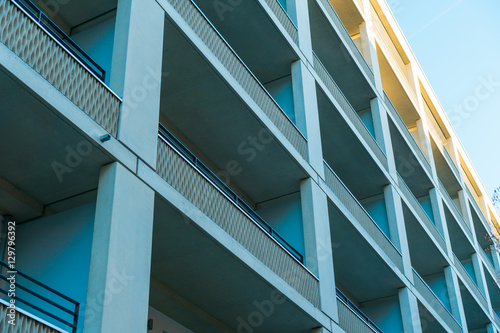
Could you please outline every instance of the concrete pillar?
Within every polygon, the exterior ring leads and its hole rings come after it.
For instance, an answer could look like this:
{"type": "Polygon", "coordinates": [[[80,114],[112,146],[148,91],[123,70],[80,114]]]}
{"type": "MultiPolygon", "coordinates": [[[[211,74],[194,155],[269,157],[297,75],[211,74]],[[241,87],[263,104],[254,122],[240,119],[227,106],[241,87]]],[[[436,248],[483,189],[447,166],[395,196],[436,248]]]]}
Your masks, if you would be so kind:
{"type": "Polygon", "coordinates": [[[477,285],[479,289],[485,298],[489,307],[490,312],[492,310],[491,305],[491,301],[486,280],[486,277],[483,264],[478,254],[473,252],[472,257],[472,262],[475,275],[477,283],[477,285]]]}
{"type": "Polygon", "coordinates": [[[365,16],[366,21],[359,26],[360,34],[360,38],[361,52],[373,72],[375,80],[375,87],[382,96],[383,88],[376,46],[374,29],[372,20],[371,15],[371,5],[369,0],[363,0],[363,9],[365,16]]]}
{"type": "Polygon", "coordinates": [[[472,234],[473,236],[473,240],[476,240],[476,232],[473,221],[470,204],[466,194],[464,190],[459,190],[458,193],[458,197],[460,205],[462,215],[465,221],[469,226],[472,234]]]}
{"type": "Polygon", "coordinates": [[[495,333],[497,332],[494,327],[493,323],[491,323],[486,326],[487,330],[486,332],[489,333],[495,333]]]}
{"type": "Polygon", "coordinates": [[[450,237],[448,228],[442,199],[436,188],[432,188],[429,192],[430,199],[432,208],[432,212],[434,217],[435,224],[440,233],[443,237],[445,241],[447,254],[451,257],[453,252],[452,250],[450,237]]]}
{"type": "Polygon", "coordinates": [[[113,55],[110,82],[110,86],[123,100],[120,116],[118,132],[118,139],[154,169],[156,165],[156,147],[159,116],[160,92],[162,73],[162,61],[164,22],[165,13],[154,0],[119,0],[117,8],[113,55]]]}
{"type": "Polygon", "coordinates": [[[422,331],[418,307],[417,297],[406,287],[403,288],[398,291],[399,297],[399,301],[402,319],[404,331],[406,333],[421,333],[422,331]]]}
{"type": "Polygon", "coordinates": [[[286,0],[287,12],[290,17],[297,27],[298,29],[298,45],[300,50],[307,60],[308,62],[313,63],[313,58],[312,45],[310,24],[309,17],[308,2],[301,0],[286,0]]]}
{"type": "Polygon", "coordinates": [[[410,254],[403,210],[401,199],[398,194],[393,185],[387,185],[384,189],[384,195],[386,206],[389,227],[392,241],[402,254],[403,266],[405,276],[407,277],[409,281],[413,281],[412,264],[411,266],[410,254]]]}
{"type": "Polygon", "coordinates": [[[308,158],[310,164],[321,177],[324,177],[323,158],[319,119],[318,106],[317,100],[315,79],[301,60],[292,63],[292,77],[293,93],[295,112],[295,118],[297,123],[297,127],[307,134],[308,158]]]}
{"type": "Polygon", "coordinates": [[[338,322],[338,318],[332,250],[332,245],[329,220],[327,196],[315,182],[310,178],[302,181],[300,185],[304,232],[305,252],[305,264],[319,279],[320,309],[333,320],[338,322]]]}
{"type": "Polygon", "coordinates": [[[432,150],[432,147],[429,135],[427,124],[425,122],[424,118],[423,118],[416,121],[417,129],[417,136],[416,140],[423,153],[429,161],[431,168],[432,177],[435,181],[437,178],[437,171],[432,150]]]}
{"type": "Polygon", "coordinates": [[[445,267],[444,272],[447,289],[451,307],[451,312],[453,315],[461,325],[463,329],[463,332],[468,332],[465,314],[461,294],[460,287],[457,275],[450,265],[449,267],[445,267]]]}
{"type": "Polygon", "coordinates": [[[391,136],[389,128],[389,122],[388,118],[387,111],[383,105],[383,101],[381,101],[378,97],[371,100],[370,104],[373,122],[376,140],[381,148],[385,153],[388,163],[388,170],[393,179],[398,179],[397,171],[393,149],[391,136]]]}
{"type": "Polygon", "coordinates": [[[148,315],[149,289],[151,257],[154,202],[154,191],[147,186],[118,162],[104,166],[101,170],[98,188],[90,267],[84,326],[84,333],[145,332],[148,315]]]}

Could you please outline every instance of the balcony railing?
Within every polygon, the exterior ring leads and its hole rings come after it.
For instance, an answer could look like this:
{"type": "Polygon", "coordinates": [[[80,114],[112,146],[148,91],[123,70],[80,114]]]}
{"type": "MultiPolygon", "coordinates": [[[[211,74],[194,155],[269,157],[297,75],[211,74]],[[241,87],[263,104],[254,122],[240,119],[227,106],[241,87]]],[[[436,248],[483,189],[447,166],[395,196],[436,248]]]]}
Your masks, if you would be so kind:
{"type": "Polygon", "coordinates": [[[425,300],[437,313],[446,323],[450,327],[452,332],[462,332],[462,328],[461,326],[450,312],[428,285],[418,273],[413,269],[413,273],[414,285],[417,290],[425,300]]]}
{"type": "Polygon", "coordinates": [[[484,296],[480,291],[478,287],[464,267],[460,260],[453,254],[453,258],[452,259],[457,270],[462,277],[465,283],[469,288],[472,293],[476,298],[483,308],[483,309],[487,310],[488,308],[487,302],[484,296]]]}
{"type": "Polygon", "coordinates": [[[194,2],[193,0],[168,0],[171,5],[211,51],[222,64],[272,122],[304,159],[307,159],[307,140],[305,137],[280,107],[277,103],[244,63],[194,2]]]}
{"type": "Polygon", "coordinates": [[[391,260],[400,270],[402,273],[403,269],[402,257],[401,254],[368,213],[335,173],[325,161],[324,163],[325,181],[327,185],[335,195],[352,215],[363,227],[367,232],[382,249],[391,260]]]}
{"type": "MultiPolygon", "coordinates": [[[[3,300],[14,301],[15,306],[38,317],[45,317],[48,322],[65,331],[76,332],[78,324],[79,310],[79,303],[65,295],[36,280],[28,275],[16,269],[12,271],[8,263],[0,261],[0,280],[3,285],[0,289],[3,300]]],[[[7,318],[3,317],[4,321],[7,318]]]]}
{"type": "Polygon", "coordinates": [[[440,234],[435,225],[424,210],[422,206],[416,198],[413,193],[409,188],[403,178],[398,174],[398,183],[399,187],[403,194],[403,198],[407,200],[409,204],[416,214],[416,216],[426,228],[430,233],[434,239],[439,245],[441,247],[442,251],[446,253],[446,246],[445,241],[442,235],[440,234]]]}
{"type": "Polygon", "coordinates": [[[27,9],[26,3],[15,0],[0,1],[0,41],[77,106],[116,138],[118,123],[118,118],[121,101],[102,81],[89,67],[82,55],[75,51],[75,47],[70,47],[69,39],[63,40],[44,26],[50,25],[42,19],[39,23],[33,12],[27,9]]]}
{"type": "Polygon", "coordinates": [[[317,0],[325,10],[327,15],[335,26],[346,44],[348,49],[350,49],[353,56],[357,61],[359,65],[369,79],[372,84],[375,85],[375,81],[373,72],[369,66],[365,59],[356,45],[350,35],[343,23],[328,0],[317,0]]]}
{"type": "Polygon", "coordinates": [[[429,162],[422,151],[420,147],[412,135],[409,131],[406,125],[389,98],[384,91],[384,98],[389,111],[396,124],[396,126],[400,128],[400,131],[406,139],[406,140],[413,149],[416,154],[418,160],[419,160],[429,176],[432,177],[431,167],[429,162]]]}
{"type": "Polygon", "coordinates": [[[286,12],[278,1],[279,0],[265,0],[266,3],[277,18],[288,34],[297,45],[298,42],[298,33],[297,28],[286,12]]]}
{"type": "Polygon", "coordinates": [[[178,140],[161,125],[158,146],[157,171],[158,175],[224,230],[232,237],[246,248],[262,262],[287,282],[315,306],[319,305],[318,280],[302,263],[303,256],[281,237],[204,164],[178,140]]]}
{"type": "Polygon", "coordinates": [[[330,94],[332,95],[333,99],[337,101],[342,109],[339,111],[346,115],[355,128],[376,156],[380,162],[385,168],[387,171],[388,165],[386,156],[378,144],[356,112],[333,79],[330,75],[317,56],[314,53],[314,68],[320,79],[330,94]]]}
{"type": "Polygon", "coordinates": [[[353,303],[337,288],[336,293],[338,307],[339,321],[339,325],[345,332],[354,333],[382,333],[375,323],[374,323],[353,303]]]}

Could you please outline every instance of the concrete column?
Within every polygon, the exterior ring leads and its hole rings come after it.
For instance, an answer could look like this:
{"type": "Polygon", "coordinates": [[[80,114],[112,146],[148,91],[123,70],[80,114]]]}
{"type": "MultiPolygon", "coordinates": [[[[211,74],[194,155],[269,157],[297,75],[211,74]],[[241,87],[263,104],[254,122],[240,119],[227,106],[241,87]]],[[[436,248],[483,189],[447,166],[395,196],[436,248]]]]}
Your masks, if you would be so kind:
{"type": "Polygon", "coordinates": [[[113,55],[110,82],[110,86],[123,100],[120,116],[118,132],[118,139],[154,169],[156,165],[156,147],[159,116],[160,92],[162,73],[162,61],[164,22],[165,13],[154,0],[119,0],[117,8],[113,55]]]}
{"type": "Polygon", "coordinates": [[[392,241],[402,254],[403,266],[404,270],[403,274],[411,281],[413,281],[412,264],[411,266],[410,254],[403,210],[401,199],[398,194],[393,185],[387,185],[384,189],[384,195],[386,206],[389,227],[392,241]]]}
{"type": "Polygon", "coordinates": [[[399,297],[399,301],[402,319],[404,331],[406,333],[421,333],[422,331],[418,307],[417,299],[415,295],[406,287],[403,288],[398,291],[399,297]]]}
{"type": "Polygon", "coordinates": [[[310,24],[309,17],[308,2],[301,0],[286,0],[287,12],[290,17],[297,27],[298,29],[298,45],[300,50],[307,60],[308,62],[313,63],[313,58],[312,45],[310,24]]]}
{"type": "Polygon", "coordinates": [[[429,192],[430,199],[432,208],[432,212],[434,217],[435,224],[437,228],[443,237],[445,241],[446,247],[446,251],[448,255],[451,259],[453,251],[452,250],[450,237],[443,205],[442,199],[436,188],[432,188],[429,192]]]}
{"type": "Polygon", "coordinates": [[[99,181],[92,246],[88,289],[84,325],[84,333],[145,332],[148,315],[149,289],[151,257],[154,202],[154,192],[135,176],[116,161],[102,168],[99,181]]]}
{"type": "Polygon", "coordinates": [[[389,128],[389,122],[387,112],[383,105],[383,101],[379,100],[379,98],[375,98],[370,101],[370,104],[373,122],[376,140],[381,148],[385,153],[387,157],[388,165],[389,172],[393,179],[398,179],[397,172],[390,131],[389,128]]]}
{"type": "Polygon", "coordinates": [[[488,289],[484,267],[478,254],[473,252],[472,257],[472,262],[478,288],[479,288],[486,300],[488,305],[490,311],[492,309],[491,305],[491,301],[488,289]]]}
{"type": "Polygon", "coordinates": [[[472,217],[471,208],[469,204],[469,201],[464,190],[459,190],[458,193],[458,197],[460,205],[462,215],[465,221],[469,226],[473,236],[473,240],[476,240],[476,232],[473,221],[472,217]]]}
{"type": "Polygon", "coordinates": [[[461,294],[460,287],[457,275],[450,265],[444,269],[445,279],[451,307],[451,311],[453,315],[462,326],[464,332],[468,332],[465,314],[461,294]]]}
{"type": "Polygon", "coordinates": [[[327,197],[318,185],[310,178],[302,181],[300,185],[304,232],[305,252],[305,264],[319,279],[320,309],[333,320],[338,322],[338,316],[332,250],[332,245],[329,220],[327,197]]]}
{"type": "Polygon", "coordinates": [[[371,5],[369,0],[363,0],[363,8],[365,19],[366,21],[359,26],[360,34],[360,38],[361,52],[368,64],[371,68],[374,74],[375,82],[375,86],[381,96],[383,91],[382,80],[379,65],[375,39],[375,35],[371,15],[371,5]]]}
{"type": "Polygon", "coordinates": [[[486,332],[489,333],[495,333],[497,332],[494,327],[493,323],[491,323],[486,326],[487,330],[486,332]]]}
{"type": "Polygon", "coordinates": [[[427,158],[429,162],[431,167],[431,171],[433,179],[437,179],[437,171],[433,156],[432,147],[429,135],[428,127],[423,118],[416,121],[417,129],[417,142],[422,151],[427,158]]]}
{"type": "Polygon", "coordinates": [[[319,119],[319,115],[316,91],[315,79],[301,60],[292,63],[292,77],[293,93],[295,112],[295,118],[297,123],[297,127],[307,134],[308,158],[310,164],[321,177],[324,177],[323,158],[319,119]]]}

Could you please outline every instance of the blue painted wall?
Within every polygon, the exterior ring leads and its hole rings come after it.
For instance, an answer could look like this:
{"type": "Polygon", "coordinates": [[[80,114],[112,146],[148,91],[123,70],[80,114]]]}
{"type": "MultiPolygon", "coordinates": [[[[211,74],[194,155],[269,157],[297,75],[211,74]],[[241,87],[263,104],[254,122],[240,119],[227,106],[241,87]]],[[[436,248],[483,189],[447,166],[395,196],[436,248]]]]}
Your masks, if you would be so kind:
{"type": "Polygon", "coordinates": [[[361,119],[364,124],[374,139],[375,137],[375,133],[374,128],[372,115],[371,110],[368,109],[368,110],[361,112],[358,113],[358,115],[361,119]]]}
{"type": "Polygon", "coordinates": [[[445,279],[444,275],[433,275],[430,277],[425,277],[424,280],[429,286],[434,293],[446,307],[450,312],[451,310],[451,306],[449,298],[449,296],[445,279]]]}
{"type": "Polygon", "coordinates": [[[257,210],[257,213],[268,223],[292,246],[304,256],[305,250],[303,233],[302,214],[300,195],[298,194],[284,200],[278,202],[269,206],[257,210]]]}
{"type": "Polygon", "coordinates": [[[292,80],[291,75],[284,77],[266,84],[264,86],[287,115],[295,124],[295,113],[294,108],[293,95],[292,80]]]}
{"type": "Polygon", "coordinates": [[[432,207],[430,199],[427,195],[426,197],[417,198],[425,212],[433,223],[435,224],[435,221],[432,209],[432,207]]]}
{"type": "Polygon", "coordinates": [[[385,333],[399,333],[403,332],[402,318],[398,300],[393,300],[395,301],[391,301],[367,307],[360,309],[385,333]]]}
{"type": "Polygon", "coordinates": [[[115,17],[107,20],[93,26],[88,29],[73,35],[71,37],[95,62],[105,70],[106,74],[105,83],[109,85],[109,80],[111,67],[114,38],[115,28],[115,17]]]}
{"type": "MultiPolygon", "coordinates": [[[[17,268],[30,276],[80,303],[80,319],[79,332],[82,332],[83,317],[86,300],[95,210],[95,202],[87,204],[50,216],[38,219],[18,226],[16,233],[17,242],[16,247],[16,254],[17,268]]],[[[41,315],[40,317],[52,323],[53,320],[41,315]]]]}
{"type": "Polygon", "coordinates": [[[362,205],[379,227],[390,240],[391,238],[389,226],[386,207],[384,198],[381,198],[370,201],[362,202],[362,205]]]}

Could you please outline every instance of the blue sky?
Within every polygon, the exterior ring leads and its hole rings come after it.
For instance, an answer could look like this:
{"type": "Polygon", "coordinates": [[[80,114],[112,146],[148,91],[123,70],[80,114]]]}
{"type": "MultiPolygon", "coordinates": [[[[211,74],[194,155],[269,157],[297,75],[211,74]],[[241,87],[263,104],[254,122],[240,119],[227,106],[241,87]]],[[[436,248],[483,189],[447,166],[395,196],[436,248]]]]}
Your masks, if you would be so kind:
{"type": "Polygon", "coordinates": [[[500,186],[500,147],[499,143],[500,117],[500,0],[387,0],[400,26],[455,129],[462,143],[491,197],[494,189],[500,186]]]}

